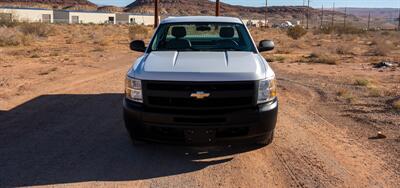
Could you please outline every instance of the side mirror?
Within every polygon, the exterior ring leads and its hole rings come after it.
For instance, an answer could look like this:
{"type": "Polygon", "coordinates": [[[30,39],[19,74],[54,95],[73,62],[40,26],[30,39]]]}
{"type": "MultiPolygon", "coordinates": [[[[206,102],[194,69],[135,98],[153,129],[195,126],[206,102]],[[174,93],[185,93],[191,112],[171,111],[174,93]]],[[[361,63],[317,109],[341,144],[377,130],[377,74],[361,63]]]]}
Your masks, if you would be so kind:
{"type": "Polygon", "coordinates": [[[130,49],[134,51],[143,52],[147,51],[146,50],[145,44],[144,41],[140,40],[134,40],[136,41],[132,41],[130,44],[130,49]]]}
{"type": "Polygon", "coordinates": [[[270,51],[274,49],[275,47],[275,45],[273,41],[271,40],[262,40],[261,42],[260,40],[259,46],[258,48],[259,52],[270,51]]]}

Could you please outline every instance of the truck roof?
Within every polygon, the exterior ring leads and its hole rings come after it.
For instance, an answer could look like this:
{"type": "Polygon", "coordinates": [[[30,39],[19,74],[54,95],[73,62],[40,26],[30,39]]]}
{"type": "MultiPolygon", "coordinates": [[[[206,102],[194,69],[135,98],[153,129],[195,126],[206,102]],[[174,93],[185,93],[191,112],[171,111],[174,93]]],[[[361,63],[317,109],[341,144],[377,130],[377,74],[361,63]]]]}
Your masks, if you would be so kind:
{"type": "Polygon", "coordinates": [[[233,17],[213,16],[182,16],[178,17],[169,17],[163,20],[162,20],[161,24],[170,23],[174,23],[193,22],[212,22],[231,23],[237,23],[242,24],[242,21],[238,18],[233,17]]]}

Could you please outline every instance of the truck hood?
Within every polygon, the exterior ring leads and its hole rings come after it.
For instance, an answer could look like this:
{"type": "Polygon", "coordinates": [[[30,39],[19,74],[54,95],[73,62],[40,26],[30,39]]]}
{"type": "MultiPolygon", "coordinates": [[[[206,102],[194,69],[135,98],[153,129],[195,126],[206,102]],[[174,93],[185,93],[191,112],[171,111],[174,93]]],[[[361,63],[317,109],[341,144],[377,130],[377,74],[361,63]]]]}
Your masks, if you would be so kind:
{"type": "Polygon", "coordinates": [[[135,66],[127,75],[143,80],[155,80],[178,81],[233,81],[256,80],[262,79],[266,77],[268,66],[264,59],[258,54],[250,52],[187,52],[166,51],[162,52],[152,52],[143,56],[135,66]]]}

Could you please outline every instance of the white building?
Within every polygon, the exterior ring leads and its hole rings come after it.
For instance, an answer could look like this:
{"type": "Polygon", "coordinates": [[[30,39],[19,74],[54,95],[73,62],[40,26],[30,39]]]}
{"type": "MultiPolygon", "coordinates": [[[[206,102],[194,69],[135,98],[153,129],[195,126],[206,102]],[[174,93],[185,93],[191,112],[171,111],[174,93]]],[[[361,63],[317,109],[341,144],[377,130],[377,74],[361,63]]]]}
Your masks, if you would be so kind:
{"type": "MultiPolygon", "coordinates": [[[[152,15],[139,14],[121,13],[117,13],[116,16],[116,23],[119,24],[136,24],[149,26],[150,25],[154,25],[154,16],[152,15]]],[[[160,20],[161,17],[157,18],[160,20]]]]}
{"type": "Polygon", "coordinates": [[[76,24],[80,23],[85,24],[91,24],[89,23],[96,24],[106,24],[104,23],[115,24],[116,22],[116,14],[114,13],[105,12],[85,11],[64,10],[54,10],[54,22],[59,23],[67,23],[76,24]]]}
{"type": "Polygon", "coordinates": [[[4,7],[0,7],[0,14],[4,16],[4,17],[8,17],[12,19],[13,20],[23,22],[38,22],[53,23],[53,10],[44,9],[36,8],[24,8],[4,7]]]}

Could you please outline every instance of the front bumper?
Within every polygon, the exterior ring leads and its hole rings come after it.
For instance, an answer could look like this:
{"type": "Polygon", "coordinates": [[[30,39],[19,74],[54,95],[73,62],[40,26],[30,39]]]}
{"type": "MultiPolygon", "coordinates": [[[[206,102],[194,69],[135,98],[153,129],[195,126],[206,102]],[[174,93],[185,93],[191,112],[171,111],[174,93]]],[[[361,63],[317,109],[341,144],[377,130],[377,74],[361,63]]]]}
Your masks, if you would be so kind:
{"type": "Polygon", "coordinates": [[[211,111],[196,111],[160,110],[148,109],[141,104],[132,102],[124,98],[123,106],[124,108],[124,118],[126,127],[130,132],[134,134],[135,139],[167,143],[197,145],[204,145],[224,143],[241,143],[254,142],[264,138],[267,134],[272,132],[275,128],[278,112],[278,99],[268,103],[259,105],[250,109],[243,109],[224,111],[225,110],[211,111]]]}

